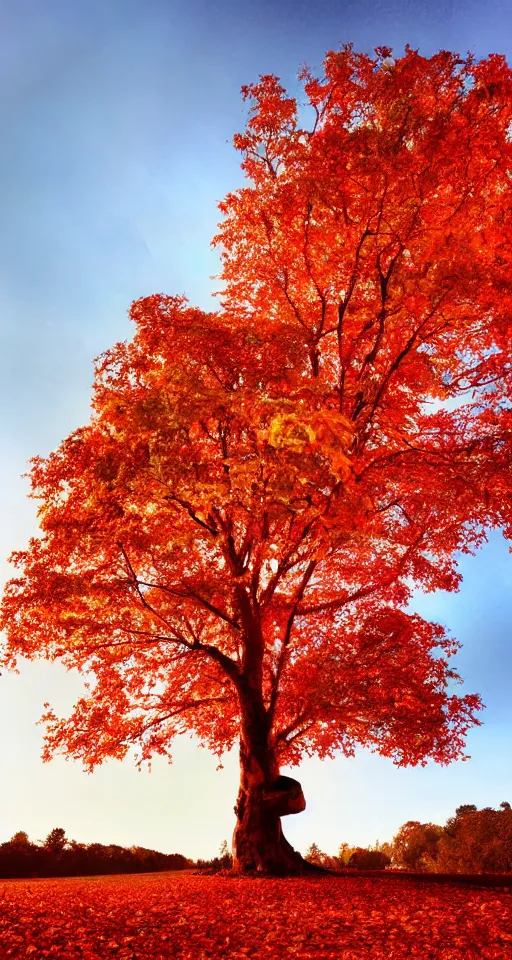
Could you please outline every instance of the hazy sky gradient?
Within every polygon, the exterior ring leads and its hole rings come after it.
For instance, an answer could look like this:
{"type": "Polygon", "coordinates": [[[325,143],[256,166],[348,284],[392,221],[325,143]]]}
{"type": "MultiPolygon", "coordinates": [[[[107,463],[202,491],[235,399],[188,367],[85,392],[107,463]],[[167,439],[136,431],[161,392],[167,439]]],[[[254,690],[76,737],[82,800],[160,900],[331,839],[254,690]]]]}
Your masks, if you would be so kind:
{"type": "MultiPolygon", "coordinates": [[[[26,499],[27,483],[19,478],[30,456],[49,453],[67,434],[88,419],[93,358],[117,340],[131,335],[126,312],[132,299],[155,292],[184,293],[198,306],[211,308],[218,258],[209,245],[218,220],[217,201],[241,182],[239,159],[230,140],[244,126],[245,111],[238,89],[261,73],[276,72],[290,90],[297,91],[296,70],[305,61],[318,68],[326,50],[348,41],[368,53],[377,45],[391,45],[399,55],[406,42],[428,56],[442,48],[484,56],[493,51],[512,55],[512,9],[507,0],[435,2],[415,0],[336,2],[329,0],[165,0],[9,0],[0,4],[0,107],[2,127],[0,162],[0,385],[2,409],[0,559],[19,547],[36,531],[34,503],[26,499]]],[[[464,584],[458,594],[417,598],[416,609],[443,623],[465,644],[456,661],[468,691],[479,691],[488,707],[468,743],[473,759],[444,768],[397,770],[392,763],[361,751],[355,760],[306,761],[299,771],[309,805],[306,812],[285,822],[288,838],[302,851],[313,841],[333,853],[341,841],[363,844],[390,838],[407,818],[443,822],[460,802],[494,806],[512,797],[510,647],[512,560],[498,532],[478,556],[461,561],[464,584]]],[[[216,773],[217,761],[186,737],[176,744],[174,765],[156,760],[151,773],[138,773],[130,762],[110,761],[90,776],[78,764],[58,759],[44,766],[40,760],[42,728],[35,725],[46,699],[65,713],[81,688],[80,677],[66,674],[59,664],[36,663],[0,678],[0,721],[3,739],[0,842],[22,828],[37,840],[59,825],[75,840],[139,844],[194,856],[212,856],[233,830],[238,769],[234,753],[216,773]]]]}

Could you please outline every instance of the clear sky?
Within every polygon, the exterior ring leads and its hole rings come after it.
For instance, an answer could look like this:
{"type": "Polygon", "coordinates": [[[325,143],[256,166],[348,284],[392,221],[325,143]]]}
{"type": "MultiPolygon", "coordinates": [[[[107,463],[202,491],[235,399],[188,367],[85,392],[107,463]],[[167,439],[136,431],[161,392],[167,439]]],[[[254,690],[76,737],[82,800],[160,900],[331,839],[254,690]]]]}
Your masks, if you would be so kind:
{"type": "MultiPolygon", "coordinates": [[[[4,0],[0,5],[0,104],[2,139],[0,158],[0,299],[1,483],[0,575],[4,581],[10,572],[3,559],[35,532],[35,504],[26,498],[27,484],[20,477],[30,456],[48,454],[70,432],[88,419],[93,357],[131,332],[126,312],[132,299],[155,292],[185,293],[194,304],[211,309],[218,257],[208,246],[218,221],[217,201],[241,182],[239,159],[230,142],[245,123],[239,87],[270,71],[279,75],[289,89],[296,90],[296,70],[305,61],[318,68],[326,50],[351,40],[359,51],[390,44],[399,54],[407,42],[427,57],[442,48],[481,56],[500,51],[512,59],[512,8],[506,0],[264,0],[4,0]]],[[[391,762],[361,751],[354,760],[305,761],[298,773],[308,801],[306,812],[285,822],[287,837],[303,852],[313,840],[330,853],[343,841],[363,845],[390,838],[408,818],[443,823],[461,802],[495,806],[512,798],[512,722],[510,624],[512,613],[512,560],[502,536],[495,532],[478,556],[461,560],[464,582],[459,594],[417,597],[417,611],[447,625],[465,646],[456,659],[468,692],[480,691],[487,706],[481,727],[469,736],[470,760],[450,766],[397,770],[391,762]]],[[[138,844],[197,857],[214,856],[222,840],[232,835],[238,769],[235,753],[216,772],[217,761],[186,737],[177,743],[173,766],[157,759],[151,772],[138,773],[129,762],[109,761],[90,776],[78,764],[59,758],[44,766],[40,759],[43,729],[35,724],[47,699],[62,713],[70,708],[81,687],[80,678],[43,661],[22,666],[21,674],[0,676],[0,726],[2,741],[2,783],[0,793],[0,841],[23,829],[36,841],[59,825],[75,840],[138,844]]]]}

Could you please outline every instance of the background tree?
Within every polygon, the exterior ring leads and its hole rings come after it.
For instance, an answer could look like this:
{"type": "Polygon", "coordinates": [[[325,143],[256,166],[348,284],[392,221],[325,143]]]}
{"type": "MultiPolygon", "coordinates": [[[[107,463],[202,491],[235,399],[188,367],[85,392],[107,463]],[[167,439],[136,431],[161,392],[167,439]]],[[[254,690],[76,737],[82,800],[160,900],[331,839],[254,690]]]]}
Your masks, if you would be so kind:
{"type": "Polygon", "coordinates": [[[61,854],[64,849],[69,844],[64,829],[60,827],[56,827],[49,833],[44,842],[44,848],[50,852],[54,856],[61,854]]]}
{"type": "Polygon", "coordinates": [[[53,455],[32,463],[32,491],[40,503],[41,536],[12,557],[19,574],[7,585],[1,619],[7,635],[4,663],[13,668],[18,656],[58,658],[83,672],[90,685],[69,719],[58,719],[48,706],[45,757],[60,749],[91,767],[138,744],[140,761],[169,752],[173,737],[188,729],[219,755],[239,740],[241,776],[233,844],[237,870],[291,871],[307,865],[282,837],[280,817],[305,808],[300,784],[279,772],[305,755],[351,754],[360,743],[403,765],[459,758],[480,702],[477,695],[457,696],[451,689],[458,676],[447,664],[458,645],[439,626],[405,611],[412,590],[457,589],[456,553],[476,550],[491,525],[512,530],[510,477],[511,157],[512,79],[503,57],[477,63],[443,51],[427,60],[411,50],[394,62],[384,47],[371,58],[346,49],[327,55],[322,79],[302,73],[313,120],[310,129],[299,128],[296,103],[271,76],[243,90],[252,103],[246,133],[236,138],[250,184],[225,198],[219,237],[223,260],[223,312],[216,315],[193,310],[181,299],[154,295],[132,305],[135,338],[108,351],[97,363],[91,423],[70,436],[53,455]]]}
{"type": "Polygon", "coordinates": [[[498,810],[487,808],[478,811],[474,805],[465,805],[457,809],[455,817],[449,819],[439,840],[437,858],[437,868],[439,872],[472,873],[512,873],[512,809],[507,805],[498,810]]]}
{"type": "Polygon", "coordinates": [[[21,849],[28,847],[32,845],[27,833],[24,831],[17,831],[12,837],[9,842],[13,847],[17,847],[21,849]]]}
{"type": "Polygon", "coordinates": [[[321,869],[322,872],[327,871],[335,872],[339,870],[340,866],[340,862],[338,858],[329,855],[322,851],[314,841],[306,851],[305,858],[307,863],[321,869]]]}
{"type": "Polygon", "coordinates": [[[35,844],[30,841],[26,833],[20,831],[8,842],[0,844],[0,877],[65,876],[143,872],[167,870],[181,870],[192,865],[191,861],[181,854],[166,854],[136,846],[127,849],[115,844],[105,845],[94,843],[87,845],[73,840],[67,841],[63,828],[54,828],[43,843],[35,844]]]}
{"type": "Polygon", "coordinates": [[[10,840],[0,845],[0,876],[8,877],[29,876],[37,874],[41,860],[41,849],[30,841],[27,833],[23,831],[17,831],[10,840]]]}
{"type": "Polygon", "coordinates": [[[443,828],[431,823],[421,823],[417,821],[408,821],[400,829],[394,838],[391,849],[391,858],[394,866],[416,872],[435,872],[437,868],[438,848],[439,840],[443,833],[443,828]]]}
{"type": "Polygon", "coordinates": [[[392,847],[392,843],[386,841],[381,843],[377,840],[373,848],[369,848],[382,853],[386,855],[389,860],[389,865],[391,864],[392,860],[393,851],[392,847]]]}
{"type": "Polygon", "coordinates": [[[339,847],[338,854],[338,858],[341,868],[347,867],[352,853],[358,848],[350,846],[347,842],[342,842],[339,847]]]}
{"type": "Polygon", "coordinates": [[[314,841],[309,847],[305,855],[305,859],[309,862],[319,864],[321,864],[322,860],[325,855],[321,850],[317,844],[314,841]]]}
{"type": "Polygon", "coordinates": [[[219,851],[219,859],[221,863],[223,869],[228,869],[232,867],[232,855],[229,848],[227,840],[224,840],[221,845],[219,851]]]}
{"type": "Polygon", "coordinates": [[[391,858],[383,851],[374,849],[357,847],[352,853],[348,862],[348,867],[360,870],[383,870],[391,864],[391,858]]]}

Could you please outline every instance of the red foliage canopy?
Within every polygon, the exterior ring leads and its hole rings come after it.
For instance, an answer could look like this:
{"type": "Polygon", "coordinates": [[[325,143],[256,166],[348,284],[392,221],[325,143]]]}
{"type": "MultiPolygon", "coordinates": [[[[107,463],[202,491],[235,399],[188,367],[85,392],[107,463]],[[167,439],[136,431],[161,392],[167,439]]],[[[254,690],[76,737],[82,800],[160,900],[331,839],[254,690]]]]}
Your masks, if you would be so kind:
{"type": "Polygon", "coordinates": [[[252,105],[246,132],[235,139],[250,184],[225,198],[218,242],[223,247],[223,312],[205,315],[179,298],[152,296],[132,305],[135,338],[108,351],[97,363],[92,422],[69,437],[50,457],[32,461],[33,494],[40,499],[41,536],[13,558],[21,573],[6,587],[2,623],[8,637],[5,661],[14,666],[16,656],[60,658],[95,681],[68,721],[48,712],[48,754],[59,747],[91,766],[140,743],[142,758],[167,753],[174,734],[191,729],[219,755],[234,743],[248,696],[261,703],[269,730],[268,743],[280,763],[297,763],[304,753],[325,756],[364,744],[403,764],[459,757],[480,698],[447,691],[454,674],[446,659],[458,646],[441,628],[405,611],[413,588],[455,590],[459,581],[454,554],[478,548],[492,525],[511,531],[511,163],[512,77],[503,58],[492,56],[478,64],[443,51],[427,60],[411,50],[394,62],[383,48],[371,59],[347,48],[327,56],[322,80],[302,73],[313,118],[312,130],[300,127],[296,104],[271,75],[244,90],[252,105]]]}

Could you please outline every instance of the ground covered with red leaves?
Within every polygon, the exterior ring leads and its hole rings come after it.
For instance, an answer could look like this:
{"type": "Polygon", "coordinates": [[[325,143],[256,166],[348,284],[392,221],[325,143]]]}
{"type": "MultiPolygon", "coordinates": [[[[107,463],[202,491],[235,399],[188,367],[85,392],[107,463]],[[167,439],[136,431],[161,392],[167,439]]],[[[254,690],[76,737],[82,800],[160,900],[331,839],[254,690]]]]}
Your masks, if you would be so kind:
{"type": "Polygon", "coordinates": [[[205,960],[211,958],[270,960],[293,957],[303,960],[391,960],[405,958],[455,960],[512,958],[512,894],[501,890],[466,888],[442,884],[423,885],[401,880],[381,882],[376,878],[241,879],[170,874],[105,877],[0,881],[0,958],[59,958],[63,960],[169,960],[205,960]]]}

